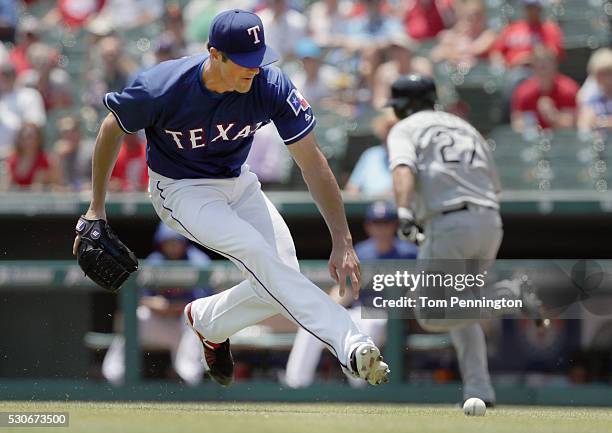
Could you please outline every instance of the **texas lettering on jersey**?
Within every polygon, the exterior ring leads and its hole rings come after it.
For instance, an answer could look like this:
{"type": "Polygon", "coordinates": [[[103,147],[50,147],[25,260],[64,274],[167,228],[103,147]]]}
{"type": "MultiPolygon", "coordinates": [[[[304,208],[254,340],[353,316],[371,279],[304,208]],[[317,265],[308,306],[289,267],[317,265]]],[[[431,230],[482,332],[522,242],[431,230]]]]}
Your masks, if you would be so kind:
{"type": "MultiPolygon", "coordinates": [[[[314,129],[316,119],[309,104],[290,80],[280,69],[272,65],[263,67],[255,77],[250,91],[246,93],[231,92],[215,93],[207,89],[202,80],[203,67],[208,54],[185,57],[161,63],[148,70],[141,72],[132,84],[121,92],[112,92],[105,95],[104,103],[114,116],[122,129],[128,134],[144,129],[147,139],[147,162],[151,170],[163,176],[175,179],[198,178],[226,178],[237,177],[247,157],[255,134],[263,126],[272,120],[285,144],[290,145],[302,139],[314,129]]],[[[255,27],[250,32],[256,44],[260,30],[255,27]]]]}
{"type": "MultiPolygon", "coordinates": [[[[263,124],[263,122],[258,122],[254,125],[247,125],[241,128],[235,128],[236,123],[232,123],[225,125],[221,124],[217,124],[216,127],[218,135],[209,142],[213,143],[217,141],[217,140],[232,141],[253,136],[263,124]]],[[[199,128],[195,129],[190,129],[185,135],[187,138],[186,144],[182,142],[184,134],[180,131],[173,131],[164,129],[164,132],[170,135],[179,149],[184,149],[184,146],[189,146],[193,149],[203,147],[206,145],[206,137],[207,135],[203,128],[199,128]]]]}

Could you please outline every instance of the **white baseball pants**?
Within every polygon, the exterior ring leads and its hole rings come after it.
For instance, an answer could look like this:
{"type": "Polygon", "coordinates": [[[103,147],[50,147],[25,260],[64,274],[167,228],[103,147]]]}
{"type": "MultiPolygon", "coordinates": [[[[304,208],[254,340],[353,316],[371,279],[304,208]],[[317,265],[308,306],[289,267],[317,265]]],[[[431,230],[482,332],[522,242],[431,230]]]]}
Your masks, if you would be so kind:
{"type": "MultiPolygon", "coordinates": [[[[503,236],[501,219],[497,211],[480,208],[442,215],[427,222],[425,229],[426,240],[419,250],[419,259],[479,259],[479,274],[489,268],[495,259],[503,236]]],[[[419,323],[426,329],[436,331],[449,330],[456,352],[464,386],[463,391],[464,399],[475,397],[494,402],[495,396],[488,369],[488,363],[485,337],[478,319],[451,320],[443,319],[424,320],[419,317],[419,323]]]]}
{"type": "Polygon", "coordinates": [[[289,230],[281,216],[262,191],[256,175],[245,164],[239,177],[227,179],[187,179],[177,180],[166,178],[150,170],[149,193],[155,209],[163,222],[191,240],[228,258],[241,269],[246,280],[231,288],[215,295],[193,301],[192,308],[195,329],[208,340],[217,343],[222,342],[236,332],[275,314],[281,314],[294,322],[328,347],[346,370],[349,362],[350,353],[360,344],[373,341],[358,328],[344,308],[337,304],[326,294],[300,273],[294,245],[289,230]]]}

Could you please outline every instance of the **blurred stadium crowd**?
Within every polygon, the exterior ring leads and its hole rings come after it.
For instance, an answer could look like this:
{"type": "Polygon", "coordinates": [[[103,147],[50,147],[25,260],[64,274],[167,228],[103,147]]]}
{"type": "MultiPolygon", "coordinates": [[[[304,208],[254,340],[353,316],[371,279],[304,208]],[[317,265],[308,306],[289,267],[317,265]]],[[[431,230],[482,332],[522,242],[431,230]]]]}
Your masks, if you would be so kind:
{"type": "MultiPolygon", "coordinates": [[[[89,189],[90,162],[95,135],[106,110],[101,102],[105,92],[122,90],[142,68],[180,56],[204,52],[211,20],[220,10],[236,7],[256,11],[265,23],[267,41],[282,55],[282,65],[314,108],[319,120],[318,139],[340,181],[347,191],[369,195],[390,192],[391,183],[386,164],[385,136],[395,119],[381,110],[387,98],[389,85],[399,76],[413,71],[437,77],[440,101],[448,109],[467,118],[495,141],[509,142],[513,153],[534,142],[533,152],[519,153],[516,168],[502,150],[498,155],[502,176],[510,188],[551,188],[551,164],[542,164],[542,152],[550,151],[551,131],[579,130],[580,134],[558,135],[572,146],[562,161],[587,164],[583,174],[569,178],[568,184],[552,182],[552,187],[577,188],[581,181],[598,190],[608,190],[606,177],[592,167],[604,151],[605,133],[612,125],[612,55],[609,32],[612,4],[602,0],[271,0],[1,0],[0,7],[0,181],[3,189],[44,189],[77,191],[89,189]],[[575,142],[595,144],[593,152],[587,144],[576,150],[575,142]]],[[[288,189],[299,188],[291,162],[272,124],[257,133],[248,162],[264,183],[288,189]]],[[[111,181],[111,191],[143,190],[146,186],[145,134],[126,135],[111,181]]]]}

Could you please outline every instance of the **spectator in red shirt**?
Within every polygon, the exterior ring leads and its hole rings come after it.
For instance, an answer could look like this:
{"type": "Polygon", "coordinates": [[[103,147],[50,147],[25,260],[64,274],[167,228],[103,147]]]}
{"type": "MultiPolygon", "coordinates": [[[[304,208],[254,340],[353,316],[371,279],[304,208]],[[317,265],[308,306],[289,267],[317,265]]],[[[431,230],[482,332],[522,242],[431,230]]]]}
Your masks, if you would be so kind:
{"type": "Polygon", "coordinates": [[[452,26],[455,18],[453,8],[453,0],[405,0],[406,11],[403,20],[406,33],[413,39],[419,41],[435,38],[441,31],[452,26]]]}
{"type": "Polygon", "coordinates": [[[503,30],[493,47],[490,59],[492,63],[499,65],[503,69],[507,69],[502,90],[503,121],[508,121],[511,96],[518,85],[533,74],[530,62],[534,49],[538,46],[542,45],[548,48],[559,58],[563,55],[562,41],[563,37],[561,30],[555,23],[548,21],[543,21],[542,17],[543,7],[543,0],[522,0],[524,7],[525,19],[511,23],[503,30]]]}
{"type": "Polygon", "coordinates": [[[148,183],[148,172],[146,160],[146,144],[137,133],[125,135],[118,158],[111,175],[109,186],[109,190],[114,192],[121,191],[142,191],[146,190],[148,183]]]}
{"type": "Polygon", "coordinates": [[[15,140],[14,151],[7,159],[7,166],[9,174],[9,188],[38,188],[51,184],[53,179],[53,172],[47,156],[43,149],[43,137],[41,129],[33,123],[24,123],[17,135],[15,140]]]}
{"type": "Polygon", "coordinates": [[[534,70],[534,76],[526,80],[518,86],[513,95],[512,102],[512,126],[518,132],[522,132],[531,127],[536,125],[544,129],[571,128],[576,125],[576,98],[579,86],[574,80],[558,72],[558,63],[556,53],[548,48],[539,47],[534,51],[532,63],[534,70]]]}
{"type": "Polygon", "coordinates": [[[563,54],[562,41],[563,37],[561,29],[555,23],[542,20],[542,0],[523,0],[525,15],[525,19],[514,22],[505,27],[494,45],[491,60],[503,64],[508,68],[528,65],[535,47],[542,44],[553,51],[559,59],[563,54]]]}

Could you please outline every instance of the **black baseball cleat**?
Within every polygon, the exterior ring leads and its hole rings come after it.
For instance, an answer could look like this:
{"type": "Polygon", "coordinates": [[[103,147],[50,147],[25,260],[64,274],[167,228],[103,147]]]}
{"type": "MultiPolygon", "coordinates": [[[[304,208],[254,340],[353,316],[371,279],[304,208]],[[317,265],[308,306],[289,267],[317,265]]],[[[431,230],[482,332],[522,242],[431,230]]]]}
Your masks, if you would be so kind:
{"type": "Polygon", "coordinates": [[[234,381],[234,363],[230,348],[230,342],[228,338],[225,342],[218,344],[216,348],[207,348],[207,342],[203,341],[205,360],[209,367],[208,375],[218,383],[224,386],[228,386],[234,381]]]}
{"type": "Polygon", "coordinates": [[[191,311],[191,302],[185,308],[185,315],[187,322],[196,334],[202,343],[204,350],[204,357],[209,369],[208,373],[211,378],[222,386],[228,386],[234,381],[234,363],[230,348],[230,343],[229,339],[221,343],[213,343],[206,340],[193,326],[193,319],[191,311]]]}

